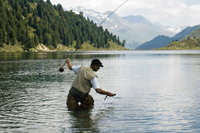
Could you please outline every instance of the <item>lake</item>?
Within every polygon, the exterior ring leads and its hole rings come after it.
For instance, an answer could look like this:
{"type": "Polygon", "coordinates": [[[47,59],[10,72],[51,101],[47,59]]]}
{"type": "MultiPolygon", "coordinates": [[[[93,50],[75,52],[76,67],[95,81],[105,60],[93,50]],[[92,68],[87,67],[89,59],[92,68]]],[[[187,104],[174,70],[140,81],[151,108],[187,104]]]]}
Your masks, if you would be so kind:
{"type": "Polygon", "coordinates": [[[200,132],[200,51],[186,50],[182,51],[107,51],[85,52],[77,52],[71,57],[72,65],[80,65],[89,66],[93,58],[99,58],[105,66],[97,72],[100,88],[118,94],[114,97],[108,97],[104,100],[105,96],[98,94],[92,88],[90,93],[93,97],[95,101],[94,106],[90,111],[69,111],[66,105],[66,100],[68,92],[75,77],[73,72],[64,67],[65,71],[62,73],[58,71],[67,58],[73,53],[71,52],[51,52],[29,53],[0,53],[0,132],[4,132],[55,133],[82,132],[167,132],[200,132]]]}

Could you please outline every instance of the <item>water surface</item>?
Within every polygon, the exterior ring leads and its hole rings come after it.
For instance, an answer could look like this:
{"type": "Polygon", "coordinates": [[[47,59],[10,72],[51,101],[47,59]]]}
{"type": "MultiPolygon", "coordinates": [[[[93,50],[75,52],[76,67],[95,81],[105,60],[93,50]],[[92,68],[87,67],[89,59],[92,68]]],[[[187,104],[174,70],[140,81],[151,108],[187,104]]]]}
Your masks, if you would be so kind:
{"type": "Polygon", "coordinates": [[[68,70],[66,65],[63,73],[58,72],[59,68],[72,53],[62,52],[44,53],[46,52],[36,53],[0,53],[0,132],[28,132],[32,133],[41,132],[55,133],[66,132],[155,132],[200,132],[200,55],[200,51],[100,51],[96,52],[78,52],[73,55],[71,59],[73,65],[80,65],[89,66],[92,58],[99,58],[103,63],[104,67],[97,72],[99,83],[102,89],[118,94],[114,97],[108,97],[104,102],[104,96],[97,94],[92,88],[91,93],[95,101],[95,106],[91,110],[82,112],[78,111],[68,111],[66,104],[66,98],[71,85],[75,77],[74,73],[68,70]]]}

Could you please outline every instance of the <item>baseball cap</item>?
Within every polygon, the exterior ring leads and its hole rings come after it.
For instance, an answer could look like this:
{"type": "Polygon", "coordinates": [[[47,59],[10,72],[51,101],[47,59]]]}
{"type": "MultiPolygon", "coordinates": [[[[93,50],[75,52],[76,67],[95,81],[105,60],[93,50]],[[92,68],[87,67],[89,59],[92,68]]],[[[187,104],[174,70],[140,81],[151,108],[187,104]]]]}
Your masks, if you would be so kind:
{"type": "Polygon", "coordinates": [[[96,65],[102,67],[103,67],[103,66],[100,60],[98,59],[93,59],[91,63],[91,65],[96,65]]]}

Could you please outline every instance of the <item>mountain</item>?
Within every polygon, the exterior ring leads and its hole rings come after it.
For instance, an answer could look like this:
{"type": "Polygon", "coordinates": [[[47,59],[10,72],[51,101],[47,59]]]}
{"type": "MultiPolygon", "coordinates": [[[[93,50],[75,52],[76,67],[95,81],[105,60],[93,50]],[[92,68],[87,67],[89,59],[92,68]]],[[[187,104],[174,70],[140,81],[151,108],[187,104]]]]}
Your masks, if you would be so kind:
{"type": "Polygon", "coordinates": [[[137,47],[136,49],[153,49],[163,47],[169,44],[170,42],[175,41],[179,41],[192,32],[196,29],[200,27],[200,25],[195,25],[197,26],[189,27],[185,28],[184,30],[177,34],[173,37],[169,38],[171,37],[166,36],[162,35],[164,36],[158,36],[153,39],[150,41],[146,42],[143,44],[137,47]]]}
{"type": "Polygon", "coordinates": [[[177,41],[173,42],[168,45],[167,45],[164,47],[159,48],[156,50],[200,50],[200,39],[198,38],[188,38],[186,39],[182,39],[181,41],[177,41]]]}
{"type": "MultiPolygon", "coordinates": [[[[143,17],[141,16],[134,16],[120,17],[115,13],[113,13],[102,25],[105,30],[106,28],[111,32],[120,37],[120,40],[126,40],[126,44],[125,47],[131,49],[133,49],[147,41],[148,41],[154,38],[159,35],[163,35],[172,37],[173,36],[177,33],[178,33],[182,27],[179,27],[178,32],[175,30],[177,29],[171,30],[170,31],[169,27],[170,26],[166,27],[160,24],[159,25],[152,23],[143,17]]],[[[103,12],[104,13],[99,12],[79,6],[75,8],[69,8],[65,10],[71,10],[76,13],[79,14],[81,11],[83,14],[83,16],[92,20],[99,25],[109,14],[110,16],[111,11],[103,12]]]]}
{"type": "Polygon", "coordinates": [[[122,17],[121,18],[129,22],[134,24],[135,23],[140,23],[150,25],[152,25],[152,23],[142,16],[140,15],[137,16],[129,15],[130,16],[122,17]]]}
{"type": "Polygon", "coordinates": [[[189,26],[185,26],[173,25],[162,25],[161,23],[155,22],[154,24],[159,27],[167,31],[170,31],[175,33],[176,34],[180,32],[184,29],[188,27],[189,26]]]}
{"type": "Polygon", "coordinates": [[[168,36],[160,35],[156,37],[152,40],[147,42],[146,42],[143,44],[137,47],[136,49],[151,49],[163,47],[167,44],[169,44],[170,38],[168,36]]]}
{"type": "Polygon", "coordinates": [[[192,38],[196,39],[194,38],[199,38],[200,40],[200,27],[196,29],[191,32],[190,34],[183,38],[184,39],[192,38]]]}
{"type": "Polygon", "coordinates": [[[187,26],[170,25],[169,26],[163,25],[162,24],[158,22],[152,23],[148,20],[142,16],[141,15],[135,16],[131,15],[126,17],[120,17],[123,19],[128,21],[129,22],[134,24],[135,23],[140,23],[145,24],[152,28],[152,29],[155,28],[164,29],[166,31],[170,31],[174,33],[178,33],[182,31],[181,30],[186,28],[187,26]]]}

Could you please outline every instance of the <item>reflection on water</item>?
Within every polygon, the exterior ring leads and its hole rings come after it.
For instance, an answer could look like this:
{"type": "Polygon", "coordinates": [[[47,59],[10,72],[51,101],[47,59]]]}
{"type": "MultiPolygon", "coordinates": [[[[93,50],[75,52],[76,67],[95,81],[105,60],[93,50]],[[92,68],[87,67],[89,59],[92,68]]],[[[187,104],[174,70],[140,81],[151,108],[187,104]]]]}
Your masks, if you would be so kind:
{"type": "Polygon", "coordinates": [[[65,128],[64,130],[63,128],[63,132],[95,132],[101,132],[101,129],[98,127],[101,126],[101,122],[109,117],[113,112],[113,108],[107,108],[105,109],[99,109],[95,111],[96,110],[92,109],[88,111],[69,111],[67,112],[69,115],[68,121],[65,122],[68,122],[69,120],[70,126],[71,124],[70,130],[65,128]]]}
{"type": "Polygon", "coordinates": [[[71,127],[72,131],[75,132],[80,131],[78,132],[84,131],[99,132],[101,131],[98,128],[98,121],[96,121],[91,118],[92,116],[91,112],[85,111],[79,112],[81,111],[72,111],[70,112],[69,113],[71,117],[70,119],[71,127]]]}
{"type": "Polygon", "coordinates": [[[74,55],[73,52],[47,52],[31,53],[0,53],[0,61],[4,61],[25,60],[42,59],[65,59],[69,58],[73,53],[72,59],[84,59],[93,58],[97,58],[106,57],[104,58],[111,57],[115,57],[121,53],[116,52],[118,53],[112,53],[112,52],[108,54],[105,52],[98,52],[100,53],[94,52],[81,52],[77,51],[74,55]]]}
{"type": "Polygon", "coordinates": [[[0,53],[0,132],[46,132],[50,133],[71,132],[200,132],[200,71],[200,51],[114,51],[108,52],[104,51],[102,52],[77,52],[72,57],[72,64],[88,66],[93,58],[100,58],[104,65],[97,73],[99,79],[99,83],[102,89],[108,90],[117,94],[116,97],[109,97],[104,101],[104,96],[98,94],[91,90],[91,94],[95,101],[95,107],[88,111],[69,111],[66,106],[66,100],[68,92],[75,77],[74,73],[65,67],[64,73],[58,72],[58,69],[71,54],[71,52],[33,53],[0,53]]]}

